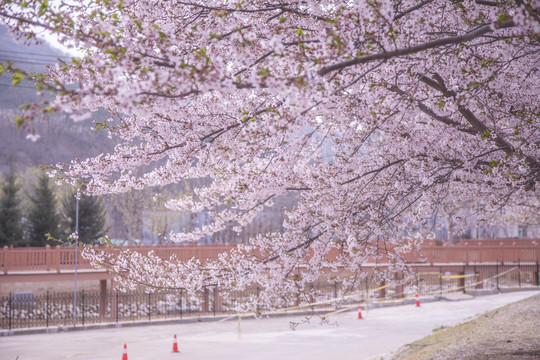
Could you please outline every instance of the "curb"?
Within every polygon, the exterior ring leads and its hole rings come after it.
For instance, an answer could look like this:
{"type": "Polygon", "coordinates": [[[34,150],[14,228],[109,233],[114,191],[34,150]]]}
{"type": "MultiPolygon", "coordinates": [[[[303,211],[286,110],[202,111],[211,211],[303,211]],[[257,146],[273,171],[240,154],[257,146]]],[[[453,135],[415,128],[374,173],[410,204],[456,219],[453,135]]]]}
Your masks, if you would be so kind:
{"type": "MultiPolygon", "coordinates": [[[[105,323],[74,326],[56,326],[46,327],[26,328],[7,330],[0,330],[0,337],[7,336],[26,335],[55,333],[79,331],[92,330],[109,329],[131,327],[160,325],[177,324],[185,324],[203,322],[215,322],[232,317],[236,318],[236,314],[228,314],[230,315],[211,316],[176,319],[167,319],[151,321],[139,321],[112,323],[105,323]]],[[[315,310],[303,311],[285,312],[273,313],[261,315],[261,317],[281,317],[303,315],[308,315],[328,312],[330,309],[313,309],[315,310]]],[[[253,315],[248,317],[243,317],[243,320],[252,319],[255,317],[253,315]]]]}

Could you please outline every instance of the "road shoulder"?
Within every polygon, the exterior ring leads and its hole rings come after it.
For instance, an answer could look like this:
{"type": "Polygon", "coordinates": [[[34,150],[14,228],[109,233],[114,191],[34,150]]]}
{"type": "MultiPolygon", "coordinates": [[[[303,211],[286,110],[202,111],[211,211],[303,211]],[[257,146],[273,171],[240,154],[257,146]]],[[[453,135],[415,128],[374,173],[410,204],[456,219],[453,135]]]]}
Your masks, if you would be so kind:
{"type": "Polygon", "coordinates": [[[473,360],[495,359],[500,360],[530,360],[540,358],[540,294],[526,299],[507,305],[485,314],[475,319],[450,328],[435,329],[433,334],[413,343],[402,347],[392,360],[426,360],[431,359],[444,360],[448,359],[473,360]]]}

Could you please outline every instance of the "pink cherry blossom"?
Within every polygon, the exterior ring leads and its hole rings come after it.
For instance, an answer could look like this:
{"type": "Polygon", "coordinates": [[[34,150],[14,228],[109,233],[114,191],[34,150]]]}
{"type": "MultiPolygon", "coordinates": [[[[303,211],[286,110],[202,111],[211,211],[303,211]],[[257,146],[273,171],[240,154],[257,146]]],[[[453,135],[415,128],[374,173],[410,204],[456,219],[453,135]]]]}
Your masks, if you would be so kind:
{"type": "MultiPolygon", "coordinates": [[[[56,166],[57,176],[68,183],[85,177],[90,194],[117,193],[196,178],[212,179],[191,196],[170,200],[166,205],[175,211],[210,212],[213,222],[189,232],[173,235],[179,241],[193,241],[230,227],[240,230],[276,199],[295,195],[296,203],[286,209],[285,231],[259,234],[234,251],[210,262],[166,260],[134,252],[102,253],[87,247],[85,256],[117,273],[123,288],[145,283],[150,289],[181,288],[194,293],[213,284],[232,291],[258,284],[262,292],[241,310],[279,306],[281,301],[304,293],[318,276],[337,276],[352,290],[365,275],[362,266],[366,261],[391,264],[379,274],[392,282],[396,272],[407,271],[404,254],[420,250],[421,240],[434,230],[424,220],[459,207],[463,203],[480,204],[479,216],[489,220],[503,205],[523,216],[535,216],[539,205],[540,146],[539,109],[540,2],[536,0],[510,1],[383,0],[371,1],[244,1],[200,0],[178,1],[58,0],[52,5],[39,1],[3,0],[0,17],[16,36],[29,38],[43,30],[56,33],[64,44],[76,44],[86,53],[83,58],[54,67],[38,82],[57,93],[51,109],[81,114],[103,107],[112,114],[105,128],[118,144],[112,153],[56,166]]],[[[25,121],[42,112],[32,108],[25,121]]]]}

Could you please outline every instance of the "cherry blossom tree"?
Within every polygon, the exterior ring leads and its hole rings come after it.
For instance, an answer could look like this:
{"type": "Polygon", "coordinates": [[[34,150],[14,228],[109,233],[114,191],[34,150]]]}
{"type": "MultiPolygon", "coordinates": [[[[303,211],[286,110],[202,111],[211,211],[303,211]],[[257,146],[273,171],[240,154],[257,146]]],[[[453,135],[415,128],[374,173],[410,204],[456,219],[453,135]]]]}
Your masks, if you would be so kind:
{"type": "Polygon", "coordinates": [[[155,288],[181,288],[196,292],[211,284],[236,290],[257,282],[262,292],[251,306],[278,304],[279,299],[296,296],[325,271],[339,271],[345,284],[352,289],[361,279],[365,261],[391,264],[380,274],[389,278],[407,269],[403,255],[418,250],[430,228],[411,229],[444,208],[457,208],[464,202],[483,205],[481,216],[489,217],[503,206],[538,207],[536,183],[540,174],[539,73],[540,0],[392,0],[351,1],[317,0],[284,1],[192,0],[160,1],[103,0],[1,1],[0,17],[19,38],[34,41],[41,31],[53,32],[63,44],[83,50],[84,56],[39,75],[21,72],[7,62],[2,69],[12,74],[14,84],[24,78],[35,80],[37,88],[56,92],[56,99],[32,105],[18,123],[27,125],[48,113],[63,111],[80,118],[101,107],[111,112],[110,120],[95,125],[108,131],[117,144],[113,153],[57,166],[52,170],[59,179],[73,183],[83,177],[91,194],[119,193],[196,178],[212,179],[208,186],[197,188],[193,196],[169,200],[168,209],[210,213],[213,223],[173,237],[178,241],[192,241],[232,226],[238,231],[278,198],[294,193],[299,200],[285,211],[284,232],[255,235],[248,244],[207,263],[167,261],[126,251],[118,256],[87,249],[87,256],[122,275],[122,286],[129,287],[139,283],[155,288]]]}

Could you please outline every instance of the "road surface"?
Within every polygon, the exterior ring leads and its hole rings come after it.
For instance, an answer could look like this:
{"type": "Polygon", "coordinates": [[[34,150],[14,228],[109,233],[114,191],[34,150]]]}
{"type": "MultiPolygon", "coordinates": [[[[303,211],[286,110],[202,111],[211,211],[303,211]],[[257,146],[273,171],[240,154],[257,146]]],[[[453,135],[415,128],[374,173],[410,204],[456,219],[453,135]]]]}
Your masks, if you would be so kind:
{"type": "Polygon", "coordinates": [[[322,325],[317,317],[312,318],[310,323],[300,325],[294,331],[290,329],[289,321],[301,322],[304,316],[293,316],[258,319],[242,319],[239,330],[238,320],[144,326],[0,337],[0,360],[62,360],[66,359],[85,360],[121,360],[124,343],[127,343],[128,360],[194,360],[204,359],[237,360],[241,359],[262,360],[307,359],[312,360],[387,359],[400,347],[431,334],[434,329],[451,326],[512,302],[534,295],[539,291],[527,291],[484,296],[462,301],[442,301],[423,303],[418,308],[414,304],[368,310],[363,312],[364,320],[357,320],[357,311],[349,311],[330,316],[330,324],[322,325]],[[180,353],[171,353],[174,333],[178,338],[180,353]]]}

